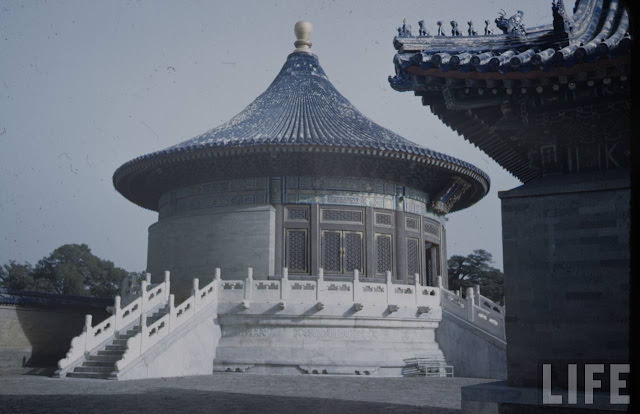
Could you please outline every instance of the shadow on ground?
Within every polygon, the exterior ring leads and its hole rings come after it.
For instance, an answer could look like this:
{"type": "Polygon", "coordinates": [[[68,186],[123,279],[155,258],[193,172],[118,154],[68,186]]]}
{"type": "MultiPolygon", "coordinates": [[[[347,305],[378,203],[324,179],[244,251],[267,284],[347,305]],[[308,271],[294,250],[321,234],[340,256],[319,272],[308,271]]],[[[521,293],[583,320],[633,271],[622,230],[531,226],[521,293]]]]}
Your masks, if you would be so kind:
{"type": "Polygon", "coordinates": [[[367,413],[403,413],[442,414],[460,413],[457,409],[422,407],[397,404],[323,399],[319,398],[273,396],[207,391],[196,391],[174,388],[164,388],[138,394],[78,395],[31,395],[27,393],[19,395],[0,395],[0,413],[53,413],[57,414],[68,413],[113,413],[121,414],[142,412],[155,414],[184,412],[189,413],[302,413],[306,414],[367,413]]]}

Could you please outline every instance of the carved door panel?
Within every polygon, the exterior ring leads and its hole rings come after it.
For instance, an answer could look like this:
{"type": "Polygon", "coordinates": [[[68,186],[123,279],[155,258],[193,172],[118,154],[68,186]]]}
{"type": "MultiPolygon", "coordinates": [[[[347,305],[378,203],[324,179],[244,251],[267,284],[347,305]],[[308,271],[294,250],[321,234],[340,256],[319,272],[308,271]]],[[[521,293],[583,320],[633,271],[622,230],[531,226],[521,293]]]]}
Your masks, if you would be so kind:
{"type": "Polygon", "coordinates": [[[392,238],[391,234],[376,234],[375,237],[376,266],[376,273],[379,275],[384,275],[386,271],[392,271],[393,259],[393,255],[392,253],[393,249],[392,238]]]}
{"type": "Polygon", "coordinates": [[[363,272],[364,255],[363,236],[363,232],[331,230],[322,230],[321,251],[321,264],[326,273],[337,274],[352,273],[355,268],[363,272]]]}
{"type": "Polygon", "coordinates": [[[327,273],[341,273],[341,232],[339,231],[323,231],[322,234],[321,248],[322,252],[322,266],[327,273]]]}
{"type": "Polygon", "coordinates": [[[286,229],[285,248],[285,261],[288,268],[291,273],[308,273],[308,246],[307,229],[286,229]]]}
{"type": "Polygon", "coordinates": [[[364,259],[363,256],[364,251],[363,246],[363,234],[360,232],[354,232],[351,231],[347,232],[343,232],[343,268],[346,273],[351,273],[356,269],[362,272],[364,259]]]}

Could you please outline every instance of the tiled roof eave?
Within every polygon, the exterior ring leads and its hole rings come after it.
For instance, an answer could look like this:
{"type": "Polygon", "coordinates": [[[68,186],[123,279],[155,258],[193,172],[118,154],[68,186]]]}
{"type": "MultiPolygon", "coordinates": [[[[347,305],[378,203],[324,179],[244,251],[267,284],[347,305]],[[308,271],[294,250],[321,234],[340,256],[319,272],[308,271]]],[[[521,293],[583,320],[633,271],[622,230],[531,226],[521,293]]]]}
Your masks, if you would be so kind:
{"type": "Polygon", "coordinates": [[[449,171],[453,174],[457,174],[465,176],[480,184],[485,195],[490,189],[490,180],[486,173],[463,161],[431,151],[420,154],[394,150],[364,147],[301,145],[277,145],[271,144],[246,147],[213,147],[183,148],[179,150],[158,152],[141,156],[126,163],[116,170],[113,176],[113,182],[115,187],[120,190],[120,184],[130,177],[142,174],[147,174],[159,167],[184,163],[200,159],[240,156],[244,154],[259,153],[315,152],[334,153],[347,153],[372,157],[393,158],[404,160],[449,171]]]}
{"type": "Polygon", "coordinates": [[[475,53],[481,53],[487,51],[497,51],[518,48],[525,46],[529,47],[557,42],[567,41],[567,35],[554,32],[552,25],[546,25],[535,28],[529,28],[525,38],[520,38],[504,34],[481,35],[471,36],[426,36],[394,37],[393,43],[399,53],[414,52],[424,52],[430,54],[441,52],[462,53],[462,52],[475,53]]]}
{"type": "Polygon", "coordinates": [[[576,63],[570,66],[563,65],[550,67],[546,65],[532,66],[524,67],[520,70],[498,71],[476,71],[471,68],[465,72],[461,70],[444,70],[441,68],[429,68],[425,69],[417,65],[408,66],[402,70],[407,75],[428,76],[457,79],[463,80],[467,79],[484,80],[508,80],[513,79],[546,80],[560,76],[568,76],[584,72],[593,72],[610,67],[619,66],[625,66],[630,64],[630,56],[625,54],[606,59],[600,59],[590,62],[586,62],[576,63]]]}
{"type": "Polygon", "coordinates": [[[591,62],[601,59],[613,59],[622,54],[627,54],[631,44],[629,15],[620,0],[612,0],[603,7],[596,7],[597,0],[586,0],[581,3],[572,28],[549,25],[525,29],[526,34],[508,34],[457,36],[395,36],[394,45],[398,51],[394,58],[397,75],[390,83],[397,90],[409,90],[406,84],[399,82],[405,70],[410,67],[419,67],[423,69],[434,69],[443,73],[458,73],[491,72],[507,75],[513,72],[526,73],[532,71],[555,71],[559,67],[568,67],[585,62],[591,62]]]}

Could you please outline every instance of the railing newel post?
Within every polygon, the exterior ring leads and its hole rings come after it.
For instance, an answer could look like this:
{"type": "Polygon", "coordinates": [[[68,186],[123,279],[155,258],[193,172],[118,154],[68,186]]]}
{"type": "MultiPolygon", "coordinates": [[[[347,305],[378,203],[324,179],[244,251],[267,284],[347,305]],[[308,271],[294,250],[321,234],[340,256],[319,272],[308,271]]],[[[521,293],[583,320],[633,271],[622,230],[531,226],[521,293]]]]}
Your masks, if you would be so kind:
{"type": "Polygon", "coordinates": [[[466,302],[468,310],[467,314],[468,316],[468,320],[472,322],[475,320],[475,316],[474,301],[475,297],[474,296],[474,290],[471,286],[466,289],[466,302]]]}
{"type": "Polygon", "coordinates": [[[174,294],[170,294],[169,297],[168,301],[169,307],[169,322],[168,331],[171,332],[173,328],[175,321],[175,298],[174,294]]]}
{"type": "Polygon", "coordinates": [[[252,267],[248,267],[247,273],[247,277],[244,284],[244,300],[249,302],[252,298],[253,278],[253,269],[252,267]]]}
{"type": "Polygon", "coordinates": [[[140,311],[142,314],[146,311],[147,299],[147,289],[149,282],[150,274],[146,274],[149,276],[144,280],[141,281],[141,298],[140,311]]]}
{"type": "Polygon", "coordinates": [[[165,283],[164,292],[165,290],[164,298],[168,300],[170,293],[170,271],[166,270],[164,272],[164,285],[165,283]]]}
{"type": "Polygon", "coordinates": [[[86,334],[85,336],[84,351],[84,352],[88,352],[90,350],[88,349],[89,341],[92,336],[92,315],[90,314],[86,314],[85,317],[85,323],[84,330],[86,334]]]}
{"type": "Polygon", "coordinates": [[[391,296],[392,293],[391,290],[392,288],[391,271],[386,271],[385,274],[386,283],[387,297],[387,306],[390,302],[391,296]]]}
{"type": "Polygon", "coordinates": [[[114,333],[118,333],[120,326],[121,304],[121,297],[117,294],[114,299],[114,310],[113,314],[114,322],[114,333]]]}
{"type": "Polygon", "coordinates": [[[354,268],[353,273],[353,278],[352,287],[353,291],[352,294],[353,302],[359,302],[360,293],[360,289],[359,270],[354,268]]]}
{"type": "Polygon", "coordinates": [[[318,277],[316,281],[316,302],[320,301],[320,290],[324,281],[324,270],[321,266],[318,270],[318,277]]]}
{"type": "Polygon", "coordinates": [[[289,268],[285,267],[283,268],[282,277],[280,283],[280,297],[281,301],[283,301],[287,299],[288,291],[288,269],[289,268]]]}
{"type": "Polygon", "coordinates": [[[194,278],[192,282],[192,288],[193,304],[194,314],[197,309],[198,302],[199,284],[199,280],[198,278],[194,278]]]}

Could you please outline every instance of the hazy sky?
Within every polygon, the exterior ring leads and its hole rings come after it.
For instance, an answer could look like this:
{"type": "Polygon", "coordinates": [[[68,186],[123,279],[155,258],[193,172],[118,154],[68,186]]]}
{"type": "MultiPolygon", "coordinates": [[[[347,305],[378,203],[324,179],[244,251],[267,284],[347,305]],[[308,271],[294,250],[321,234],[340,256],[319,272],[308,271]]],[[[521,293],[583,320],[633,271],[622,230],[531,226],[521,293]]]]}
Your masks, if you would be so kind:
{"type": "Polygon", "coordinates": [[[481,247],[493,253],[498,267],[502,268],[500,206],[497,191],[515,188],[520,183],[479,150],[438,121],[413,93],[397,93],[388,86],[387,76],[394,73],[392,39],[404,16],[417,29],[417,20],[424,19],[433,34],[436,20],[457,20],[462,27],[471,18],[479,31],[485,18],[494,19],[501,7],[510,14],[522,8],[527,27],[551,22],[551,0],[345,1],[16,1],[0,0],[0,264],[10,259],[35,262],[63,243],[87,243],[96,254],[132,271],[146,268],[147,227],[157,220],[157,213],[132,205],[112,188],[112,174],[118,166],[134,157],[170,146],[199,134],[235,115],[267,88],[294,47],[293,23],[303,19],[313,22],[312,48],[335,87],[369,118],[419,144],[471,162],[489,174],[492,181],[491,191],[482,201],[467,209],[448,216],[448,254],[464,254],[481,247]]]}

